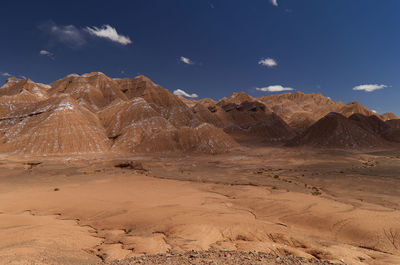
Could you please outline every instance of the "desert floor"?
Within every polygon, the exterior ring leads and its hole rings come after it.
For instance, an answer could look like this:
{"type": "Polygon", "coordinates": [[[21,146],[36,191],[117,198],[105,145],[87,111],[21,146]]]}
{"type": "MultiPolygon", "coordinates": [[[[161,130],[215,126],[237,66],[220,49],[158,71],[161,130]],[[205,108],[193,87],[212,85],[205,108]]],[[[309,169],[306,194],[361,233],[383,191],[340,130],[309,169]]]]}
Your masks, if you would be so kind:
{"type": "Polygon", "coordinates": [[[320,150],[274,147],[259,147],[240,150],[230,154],[209,156],[203,155],[118,156],[64,157],[30,157],[0,156],[0,264],[93,264],[147,254],[210,250],[257,251],[310,258],[316,258],[346,264],[400,264],[400,151],[386,150],[355,152],[336,150],[320,150]],[[122,160],[140,161],[146,170],[120,168],[113,166],[122,160]]]}

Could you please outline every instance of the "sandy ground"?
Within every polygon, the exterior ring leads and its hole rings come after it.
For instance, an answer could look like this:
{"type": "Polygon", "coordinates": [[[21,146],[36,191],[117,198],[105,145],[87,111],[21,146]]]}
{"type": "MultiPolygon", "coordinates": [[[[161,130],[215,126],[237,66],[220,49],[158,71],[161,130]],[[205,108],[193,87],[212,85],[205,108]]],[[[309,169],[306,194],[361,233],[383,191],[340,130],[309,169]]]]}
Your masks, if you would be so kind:
{"type": "Polygon", "coordinates": [[[182,253],[193,250],[256,251],[285,255],[289,254],[307,259],[314,258],[345,264],[400,264],[400,151],[348,152],[337,150],[324,151],[267,147],[240,151],[226,155],[205,156],[197,155],[186,156],[170,155],[161,156],[111,157],[40,158],[0,157],[0,264],[95,264],[99,262],[108,262],[147,254],[168,253],[182,253]],[[147,171],[115,167],[115,160],[128,159],[142,162],[147,171]]]}

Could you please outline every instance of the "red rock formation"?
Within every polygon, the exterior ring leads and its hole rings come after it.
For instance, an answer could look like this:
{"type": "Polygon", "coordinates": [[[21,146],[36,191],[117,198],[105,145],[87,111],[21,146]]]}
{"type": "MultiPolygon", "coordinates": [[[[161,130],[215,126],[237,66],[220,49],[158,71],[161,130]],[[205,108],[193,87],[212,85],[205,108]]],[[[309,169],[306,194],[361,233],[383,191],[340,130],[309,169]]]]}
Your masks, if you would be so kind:
{"type": "Polygon", "coordinates": [[[381,119],[385,121],[391,120],[395,120],[399,118],[393,113],[389,112],[390,113],[385,113],[381,115],[381,119]]]}
{"type": "Polygon", "coordinates": [[[353,149],[364,148],[370,148],[384,146],[388,145],[384,139],[375,133],[363,128],[367,128],[371,125],[363,124],[365,121],[356,122],[338,113],[330,113],[322,118],[303,133],[290,141],[287,145],[290,146],[302,146],[321,147],[353,149]]]}
{"type": "Polygon", "coordinates": [[[67,94],[78,101],[82,105],[94,112],[98,111],[105,107],[116,99],[127,100],[127,98],[123,92],[122,94],[121,88],[117,82],[102,73],[94,72],[95,73],[84,74],[80,76],[75,74],[68,75],[68,76],[52,83],[49,92],[50,95],[67,94]]]}
{"type": "Polygon", "coordinates": [[[258,101],[246,101],[255,99],[242,92],[233,94],[229,97],[221,100],[215,104],[212,100],[200,101],[193,108],[194,113],[205,122],[212,124],[217,127],[221,128],[236,139],[244,142],[250,140],[254,140],[266,142],[274,142],[283,141],[292,138],[295,134],[293,130],[278,116],[270,111],[264,104],[258,101]],[[240,102],[239,104],[234,102],[240,102]]]}
{"type": "Polygon", "coordinates": [[[284,120],[290,127],[301,129],[305,129],[311,126],[315,122],[329,113],[339,111],[343,107],[343,103],[339,102],[335,102],[319,93],[307,94],[300,92],[293,93],[287,93],[275,95],[259,97],[258,100],[264,103],[274,112],[284,120]]]}
{"type": "Polygon", "coordinates": [[[0,118],[16,108],[45,100],[48,98],[47,90],[51,87],[50,86],[38,83],[35,83],[29,79],[10,78],[6,81],[5,85],[0,88],[0,118]]]}
{"type": "Polygon", "coordinates": [[[290,145],[308,145],[318,147],[358,148],[384,145],[387,141],[400,141],[398,123],[394,120],[382,121],[396,116],[389,113],[379,116],[356,102],[344,105],[340,102],[335,102],[318,94],[307,95],[300,92],[254,98],[243,92],[235,93],[217,102],[209,98],[198,100],[188,100],[173,94],[144,76],[122,79],[113,79],[101,73],[91,73],[80,75],[73,74],[47,85],[36,83],[28,79],[9,78],[4,86],[0,88],[0,151],[13,153],[43,155],[54,154],[72,154],[116,152],[192,152],[218,153],[228,151],[238,146],[232,137],[242,142],[284,142],[293,138],[290,145]],[[287,123],[306,132],[297,137],[295,131],[287,123]],[[337,113],[329,114],[317,122],[317,120],[333,110],[340,112],[349,119],[337,113]]]}
{"type": "Polygon", "coordinates": [[[341,108],[338,112],[347,117],[349,117],[354,114],[361,114],[366,116],[370,116],[377,115],[376,113],[368,109],[359,103],[355,101],[352,101],[341,108]]]}
{"type": "Polygon", "coordinates": [[[400,142],[400,119],[395,119],[391,120],[387,120],[385,123],[387,125],[387,129],[381,134],[385,137],[384,138],[390,141],[396,142],[400,142]]]}
{"type": "Polygon", "coordinates": [[[54,154],[74,154],[106,152],[109,148],[109,142],[106,136],[104,128],[101,125],[96,115],[85,108],[80,106],[76,101],[67,95],[54,97],[44,101],[20,108],[4,116],[0,121],[0,133],[1,151],[20,154],[43,155],[54,154]]]}
{"type": "Polygon", "coordinates": [[[176,126],[192,126],[199,125],[199,122],[193,114],[189,107],[178,98],[167,90],[153,83],[151,80],[144,76],[139,76],[134,78],[120,79],[115,79],[122,89],[122,92],[130,99],[137,97],[141,97],[149,103],[151,107],[163,116],[163,117],[176,126]]]}

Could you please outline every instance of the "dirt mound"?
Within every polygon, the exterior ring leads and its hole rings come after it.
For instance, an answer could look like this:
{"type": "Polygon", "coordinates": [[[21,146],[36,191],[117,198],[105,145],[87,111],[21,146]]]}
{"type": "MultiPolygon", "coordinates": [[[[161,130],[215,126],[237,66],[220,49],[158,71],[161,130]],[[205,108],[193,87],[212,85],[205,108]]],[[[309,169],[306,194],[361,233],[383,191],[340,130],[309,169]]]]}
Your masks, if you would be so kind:
{"type": "Polygon", "coordinates": [[[100,152],[106,152],[109,148],[108,140],[105,132],[98,119],[93,113],[82,107],[74,100],[68,96],[52,97],[44,102],[35,103],[25,107],[16,110],[0,119],[0,138],[2,151],[23,154],[41,155],[52,154],[72,154],[100,152]]]}
{"type": "Polygon", "coordinates": [[[300,135],[288,142],[287,146],[304,146],[321,147],[354,149],[359,148],[369,148],[382,146],[386,146],[387,142],[378,135],[369,130],[363,128],[369,128],[370,124],[365,124],[365,121],[358,122],[347,118],[341,114],[337,113],[330,113],[321,119],[300,135]]]}
{"type": "Polygon", "coordinates": [[[294,93],[287,93],[260,97],[256,99],[264,103],[274,112],[284,120],[290,127],[301,129],[305,129],[311,126],[315,122],[327,114],[338,110],[343,107],[343,103],[339,102],[335,102],[319,93],[305,94],[301,92],[296,92],[294,93]]]}

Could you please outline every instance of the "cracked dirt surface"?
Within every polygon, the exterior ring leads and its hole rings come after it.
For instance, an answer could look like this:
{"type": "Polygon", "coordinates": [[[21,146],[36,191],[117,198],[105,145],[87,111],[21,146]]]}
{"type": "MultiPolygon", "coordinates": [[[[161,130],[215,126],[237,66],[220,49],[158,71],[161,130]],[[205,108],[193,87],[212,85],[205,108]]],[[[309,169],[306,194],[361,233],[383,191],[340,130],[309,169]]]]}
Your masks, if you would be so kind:
{"type": "Polygon", "coordinates": [[[360,154],[332,155],[303,152],[288,154],[282,151],[261,150],[251,157],[241,154],[207,157],[182,157],[171,158],[135,157],[143,162],[148,171],[115,168],[110,158],[44,160],[27,168],[27,160],[4,158],[0,163],[0,230],[3,235],[0,240],[0,259],[10,261],[4,264],[20,264],[23,259],[34,264],[94,264],[100,262],[114,262],[144,255],[164,253],[186,253],[190,251],[257,251],[287,256],[291,255],[308,259],[316,258],[344,264],[399,264],[400,203],[398,193],[400,186],[398,175],[400,167],[397,160],[390,160],[386,154],[364,154],[365,159],[379,161],[374,168],[364,168],[359,160],[360,154]],[[302,156],[313,162],[298,164],[302,156]]]}

